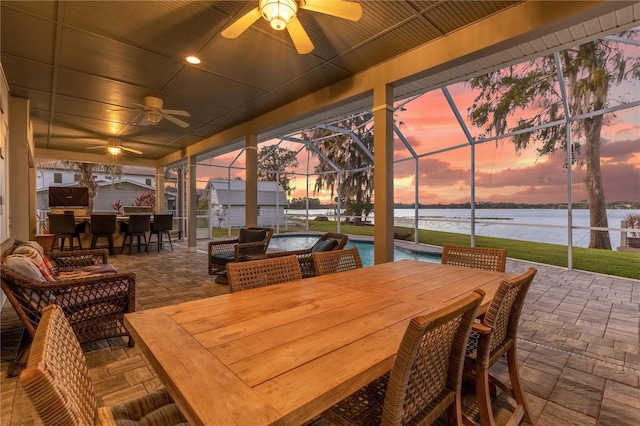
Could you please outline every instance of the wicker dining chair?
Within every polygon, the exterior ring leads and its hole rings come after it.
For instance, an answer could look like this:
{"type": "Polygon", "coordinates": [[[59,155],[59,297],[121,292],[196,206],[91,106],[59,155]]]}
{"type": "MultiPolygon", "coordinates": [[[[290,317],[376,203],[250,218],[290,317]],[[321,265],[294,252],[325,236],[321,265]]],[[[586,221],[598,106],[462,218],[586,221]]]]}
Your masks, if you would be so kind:
{"type": "Polygon", "coordinates": [[[317,252],[312,253],[312,256],[315,270],[317,275],[323,275],[355,269],[362,268],[362,262],[357,247],[353,247],[337,251],[317,252]]]}
{"type": "Polygon", "coordinates": [[[337,233],[329,232],[324,234],[315,242],[313,246],[306,249],[302,249],[267,253],[268,258],[292,255],[293,254],[297,256],[303,278],[307,278],[316,276],[316,272],[313,264],[312,253],[336,250],[342,250],[348,241],[348,235],[337,233]]]}
{"type": "Polygon", "coordinates": [[[507,252],[506,249],[472,247],[464,246],[458,246],[445,244],[442,252],[441,263],[450,265],[501,272],[505,272],[507,252]]]}
{"type": "Polygon", "coordinates": [[[461,377],[466,344],[472,324],[484,295],[483,290],[476,290],[462,299],[426,315],[413,318],[408,325],[402,340],[391,371],[343,400],[322,414],[324,418],[338,425],[379,425],[432,424],[442,413],[447,412],[449,424],[462,425],[461,402],[461,377]]]}
{"type": "MultiPolygon", "coordinates": [[[[528,423],[532,423],[520,380],[517,362],[516,341],[519,320],[523,304],[530,286],[537,272],[536,268],[529,268],[526,272],[515,278],[503,281],[500,286],[481,322],[473,324],[467,348],[464,369],[464,376],[475,381],[480,421],[482,425],[495,425],[490,398],[490,384],[497,386],[516,401],[516,407],[511,416],[508,424],[518,424],[522,420],[528,423]],[[489,373],[489,369],[506,353],[511,388],[489,373]]],[[[475,420],[466,418],[467,423],[475,424],[475,420]]]]}
{"type": "Polygon", "coordinates": [[[227,265],[227,271],[229,284],[231,293],[291,281],[303,279],[298,261],[295,255],[241,262],[232,262],[227,265]]]}
{"type": "Polygon", "coordinates": [[[34,339],[27,367],[20,376],[19,381],[45,426],[72,425],[83,426],[96,424],[107,425],[125,424],[130,425],[144,424],[149,425],[187,425],[186,420],[166,390],[161,389],[142,397],[111,407],[97,407],[97,401],[85,357],[79,342],[61,308],[56,305],[49,305],[43,309],[43,315],[34,339]]]}

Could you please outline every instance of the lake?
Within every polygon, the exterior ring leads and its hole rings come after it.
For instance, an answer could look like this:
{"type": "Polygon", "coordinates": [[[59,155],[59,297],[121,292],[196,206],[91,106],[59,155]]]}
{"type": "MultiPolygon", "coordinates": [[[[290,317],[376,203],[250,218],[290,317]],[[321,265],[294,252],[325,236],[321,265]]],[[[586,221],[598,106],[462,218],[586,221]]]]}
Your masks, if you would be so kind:
{"type": "MultiPolygon", "coordinates": [[[[566,245],[568,240],[567,223],[567,209],[476,209],[476,235],[555,244],[566,245]]],[[[470,209],[419,209],[418,227],[422,229],[465,234],[470,235],[470,209]]],[[[579,228],[589,228],[589,209],[573,209],[573,247],[588,247],[589,241],[589,230],[579,228]]],[[[414,211],[410,209],[395,209],[394,213],[396,226],[414,227],[414,211]]],[[[640,213],[640,210],[607,210],[609,228],[620,228],[620,223],[628,213],[640,213]]],[[[610,231],[611,245],[614,250],[620,245],[620,231],[610,231]]],[[[326,209],[309,210],[310,217],[328,214],[326,209]]],[[[295,210],[289,209],[288,216],[305,216],[305,210],[295,210]]],[[[369,219],[375,221],[374,217],[369,219]]]]}

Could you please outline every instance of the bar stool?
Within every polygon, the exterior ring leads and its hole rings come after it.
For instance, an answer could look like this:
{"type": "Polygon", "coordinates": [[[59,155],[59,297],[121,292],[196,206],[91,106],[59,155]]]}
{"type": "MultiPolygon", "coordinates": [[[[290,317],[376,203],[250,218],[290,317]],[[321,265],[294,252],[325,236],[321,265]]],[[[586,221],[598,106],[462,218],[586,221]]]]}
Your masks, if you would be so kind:
{"type": "Polygon", "coordinates": [[[162,238],[163,234],[167,236],[172,250],[173,252],[173,248],[171,239],[170,232],[173,226],[173,214],[160,214],[158,215],[154,215],[153,223],[151,223],[149,242],[150,244],[153,235],[157,235],[156,236],[157,251],[159,252],[162,245],[163,240],[162,238]]]}
{"type": "Polygon", "coordinates": [[[131,255],[131,247],[133,244],[133,237],[137,236],[138,252],[141,252],[140,244],[141,245],[140,237],[143,237],[147,253],[149,252],[148,245],[148,241],[146,235],[146,233],[150,231],[150,219],[151,215],[140,214],[133,214],[135,215],[130,215],[128,224],[122,223],[125,233],[121,250],[123,254],[127,239],[128,236],[129,240],[129,255],[131,255]]]}
{"type": "Polygon", "coordinates": [[[116,214],[91,214],[90,219],[90,229],[92,236],[91,248],[95,249],[98,238],[107,238],[109,247],[109,253],[115,257],[114,243],[113,240],[113,235],[116,231],[116,214]]]}
{"type": "MultiPolygon", "coordinates": [[[[49,214],[49,232],[55,235],[56,239],[60,239],[60,243],[59,250],[63,252],[65,241],[69,237],[70,244],[70,248],[73,252],[74,248],[73,238],[78,239],[78,244],[81,250],[83,248],[80,237],[80,227],[76,226],[74,214],[49,214]]],[[[55,241],[53,245],[55,247],[55,241]]]]}

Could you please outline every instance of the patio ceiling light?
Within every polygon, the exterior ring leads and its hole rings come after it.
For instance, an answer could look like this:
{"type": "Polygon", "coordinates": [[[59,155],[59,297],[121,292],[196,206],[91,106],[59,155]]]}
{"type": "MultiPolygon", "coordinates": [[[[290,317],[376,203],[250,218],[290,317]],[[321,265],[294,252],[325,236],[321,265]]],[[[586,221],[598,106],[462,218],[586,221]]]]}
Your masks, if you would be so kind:
{"type": "Polygon", "coordinates": [[[107,152],[111,155],[119,155],[122,151],[120,147],[118,146],[108,146],[107,148],[107,152]]]}
{"type": "Polygon", "coordinates": [[[298,9],[298,4],[293,0],[260,0],[259,7],[263,17],[268,21],[273,29],[277,30],[281,30],[285,29],[286,25],[294,20],[298,9]]]}

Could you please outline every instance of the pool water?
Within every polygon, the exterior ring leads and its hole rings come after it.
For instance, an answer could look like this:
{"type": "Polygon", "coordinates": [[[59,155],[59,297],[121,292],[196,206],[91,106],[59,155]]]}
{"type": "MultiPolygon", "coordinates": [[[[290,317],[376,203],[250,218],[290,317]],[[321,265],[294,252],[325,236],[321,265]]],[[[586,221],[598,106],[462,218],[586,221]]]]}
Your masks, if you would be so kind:
{"type": "MultiPolygon", "coordinates": [[[[286,251],[306,249],[313,246],[319,239],[319,235],[276,235],[271,240],[268,247],[286,251]]],[[[394,250],[394,260],[410,259],[434,263],[440,263],[440,255],[436,254],[413,251],[395,247],[394,250]]],[[[355,241],[349,240],[345,248],[357,247],[364,267],[374,265],[374,250],[372,242],[364,241],[355,241]]]]}

